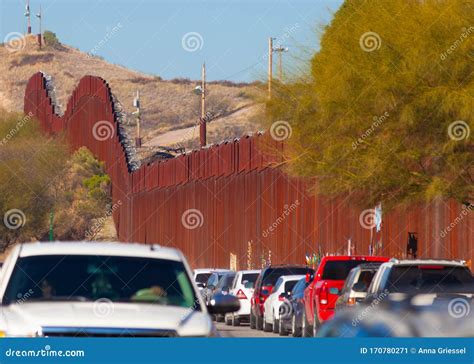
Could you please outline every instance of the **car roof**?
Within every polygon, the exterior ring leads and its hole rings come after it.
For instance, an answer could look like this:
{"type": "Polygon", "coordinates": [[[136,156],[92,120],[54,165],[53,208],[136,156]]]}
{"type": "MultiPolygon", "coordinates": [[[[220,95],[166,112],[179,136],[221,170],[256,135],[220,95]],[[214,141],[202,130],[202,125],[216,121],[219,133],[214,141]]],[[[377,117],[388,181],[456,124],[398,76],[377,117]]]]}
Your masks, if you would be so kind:
{"type": "Polygon", "coordinates": [[[333,255],[331,256],[325,256],[321,259],[327,261],[336,261],[355,260],[359,260],[374,261],[374,262],[381,261],[379,262],[389,261],[389,257],[378,256],[374,256],[356,255],[352,256],[342,255],[333,255]]]}
{"type": "Polygon", "coordinates": [[[400,266],[407,265],[405,266],[412,265],[438,265],[457,266],[464,267],[466,266],[464,261],[457,260],[437,259],[407,259],[401,260],[393,258],[388,262],[384,264],[400,266]]]}
{"type": "Polygon", "coordinates": [[[246,274],[250,274],[254,273],[258,274],[262,271],[260,270],[239,270],[241,271],[237,271],[237,273],[246,274]]]}
{"type": "Polygon", "coordinates": [[[305,275],[283,275],[285,276],[280,276],[279,279],[282,279],[284,282],[289,281],[293,281],[293,280],[297,281],[301,279],[301,278],[305,278],[305,275]]]}
{"type": "Polygon", "coordinates": [[[107,256],[125,256],[149,258],[162,259],[178,261],[183,261],[183,255],[178,249],[153,245],[130,243],[106,242],[86,242],[45,242],[23,243],[18,246],[19,252],[19,257],[43,256],[48,255],[93,255],[98,256],[102,255],[107,256]]]}
{"type": "Polygon", "coordinates": [[[201,273],[207,273],[222,272],[226,272],[230,271],[228,269],[214,268],[197,268],[193,270],[193,272],[198,274],[201,273]]]}

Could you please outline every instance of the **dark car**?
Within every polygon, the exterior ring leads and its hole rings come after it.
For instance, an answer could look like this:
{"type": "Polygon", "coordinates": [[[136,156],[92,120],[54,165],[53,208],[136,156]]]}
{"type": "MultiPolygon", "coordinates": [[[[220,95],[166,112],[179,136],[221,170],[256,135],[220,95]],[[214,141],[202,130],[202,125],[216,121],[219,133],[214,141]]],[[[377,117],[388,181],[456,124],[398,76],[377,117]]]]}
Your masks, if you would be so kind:
{"type": "Polygon", "coordinates": [[[372,280],[381,264],[376,262],[359,265],[351,270],[345,282],[343,287],[339,293],[339,297],[336,302],[335,311],[352,307],[353,307],[364,300],[372,280]]]}
{"type": "Polygon", "coordinates": [[[286,301],[282,304],[281,308],[278,333],[282,336],[285,336],[292,332],[293,337],[300,337],[302,333],[302,316],[304,308],[304,289],[312,282],[307,277],[299,280],[294,287],[289,296],[286,297],[286,301]]]}
{"type": "MultiPolygon", "coordinates": [[[[229,294],[229,292],[236,274],[235,272],[227,272],[229,273],[224,273],[219,280],[211,295],[211,299],[216,295],[220,295],[224,294],[225,295],[229,294]]],[[[219,314],[215,316],[217,322],[224,322],[225,315],[223,314],[219,314]]]]}
{"type": "Polygon", "coordinates": [[[364,303],[369,304],[375,301],[383,300],[388,294],[393,293],[418,294],[423,293],[427,296],[434,297],[441,293],[448,292],[464,293],[465,289],[472,287],[474,279],[470,270],[464,262],[449,260],[437,260],[433,259],[427,260],[418,259],[414,260],[405,260],[391,259],[390,261],[381,265],[374,277],[369,287],[364,303]]]}
{"type": "Polygon", "coordinates": [[[214,293],[219,282],[223,275],[230,272],[231,271],[216,271],[211,274],[206,283],[201,291],[201,294],[206,304],[210,302],[211,298],[214,293]]]}
{"type": "Polygon", "coordinates": [[[282,275],[296,275],[305,274],[309,276],[314,275],[314,270],[303,265],[275,265],[273,266],[269,266],[262,270],[255,284],[255,289],[251,300],[250,327],[253,329],[263,330],[263,319],[264,303],[266,299],[271,293],[276,282],[282,275]]]}

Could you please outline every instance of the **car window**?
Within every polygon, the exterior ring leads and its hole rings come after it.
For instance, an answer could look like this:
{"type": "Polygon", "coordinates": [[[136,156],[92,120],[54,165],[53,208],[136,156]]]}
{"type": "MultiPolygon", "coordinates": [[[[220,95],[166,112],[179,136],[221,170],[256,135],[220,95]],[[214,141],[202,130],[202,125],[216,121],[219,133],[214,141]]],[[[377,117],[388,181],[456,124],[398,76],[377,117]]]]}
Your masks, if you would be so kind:
{"type": "Polygon", "coordinates": [[[21,294],[32,291],[29,300],[46,301],[94,301],[105,298],[114,302],[121,302],[148,303],[171,306],[193,307],[196,300],[195,293],[188,275],[182,262],[168,260],[136,257],[74,255],[53,255],[49,256],[35,256],[19,258],[16,264],[4,296],[4,304],[14,303],[21,294]]]}
{"type": "Polygon", "coordinates": [[[242,275],[241,283],[243,284],[246,281],[253,283],[255,283],[259,275],[259,273],[246,273],[242,275]]]}
{"type": "Polygon", "coordinates": [[[274,287],[273,291],[276,292],[280,287],[283,281],[280,277],[276,282],[274,286],[274,287]]]}
{"type": "Polygon", "coordinates": [[[345,281],[344,285],[341,291],[342,292],[347,292],[353,285],[354,280],[359,271],[358,269],[352,269],[349,274],[345,281]]]}
{"type": "Polygon", "coordinates": [[[298,295],[304,291],[306,284],[306,280],[304,277],[297,282],[293,288],[292,293],[292,295],[298,295]]]}
{"type": "Polygon", "coordinates": [[[286,275],[303,275],[307,273],[314,274],[314,270],[304,267],[283,267],[281,268],[269,268],[264,277],[262,285],[265,286],[274,286],[279,277],[286,275]]]}
{"type": "Polygon", "coordinates": [[[217,273],[213,273],[209,278],[208,283],[207,281],[207,286],[213,286],[215,287],[217,285],[219,277],[217,273]]]}
{"type": "Polygon", "coordinates": [[[223,275],[219,281],[216,288],[218,289],[222,289],[225,287],[231,287],[233,281],[235,277],[235,274],[225,274],[227,275],[223,275]]]}
{"type": "Polygon", "coordinates": [[[285,282],[284,291],[285,292],[289,293],[291,292],[298,281],[296,280],[291,280],[293,281],[289,281],[285,282]]]}
{"type": "Polygon", "coordinates": [[[356,278],[351,286],[351,288],[356,283],[363,282],[365,285],[365,290],[366,292],[371,283],[376,272],[377,271],[371,270],[362,270],[357,278],[357,280],[356,278]]]}
{"type": "Polygon", "coordinates": [[[195,278],[195,282],[198,283],[206,283],[211,275],[211,273],[198,273],[195,278]]]}
{"type": "Polygon", "coordinates": [[[463,267],[441,266],[395,266],[391,271],[385,286],[390,292],[396,292],[417,291],[430,292],[449,291],[454,288],[468,288],[474,281],[469,269],[463,267]]]}
{"type": "Polygon", "coordinates": [[[366,263],[366,261],[360,260],[344,260],[342,261],[330,260],[326,262],[323,270],[322,279],[325,280],[345,280],[351,270],[361,264],[366,263]]]}

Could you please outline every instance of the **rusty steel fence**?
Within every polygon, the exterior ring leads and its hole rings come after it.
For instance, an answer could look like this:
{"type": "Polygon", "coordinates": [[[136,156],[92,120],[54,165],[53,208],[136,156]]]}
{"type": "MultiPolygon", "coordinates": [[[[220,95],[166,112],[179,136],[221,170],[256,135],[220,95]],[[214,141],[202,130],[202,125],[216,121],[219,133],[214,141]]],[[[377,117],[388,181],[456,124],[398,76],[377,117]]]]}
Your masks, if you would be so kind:
{"type": "Polygon", "coordinates": [[[44,131],[51,134],[64,133],[73,150],[85,145],[104,163],[112,182],[112,198],[114,205],[113,216],[119,240],[149,244],[156,243],[181,249],[194,267],[228,267],[231,263],[236,269],[260,267],[270,263],[304,263],[306,254],[346,254],[350,249],[352,254],[376,254],[401,258],[407,255],[408,232],[415,232],[418,240],[417,253],[419,258],[438,257],[472,260],[474,251],[474,216],[469,209],[453,201],[438,201],[428,204],[418,204],[384,214],[380,232],[364,220],[364,212],[350,205],[344,196],[331,199],[309,193],[309,189],[316,181],[290,177],[280,166],[285,146],[280,142],[275,142],[266,134],[247,137],[194,151],[167,160],[139,166],[132,165],[127,145],[121,132],[114,98],[108,84],[101,78],[89,76],[82,78],[69,100],[64,116],[57,115],[50,94],[51,87],[42,73],[36,73],[28,82],[25,93],[24,111],[35,115],[44,131]],[[108,133],[98,134],[98,126],[109,128],[108,133]]]}

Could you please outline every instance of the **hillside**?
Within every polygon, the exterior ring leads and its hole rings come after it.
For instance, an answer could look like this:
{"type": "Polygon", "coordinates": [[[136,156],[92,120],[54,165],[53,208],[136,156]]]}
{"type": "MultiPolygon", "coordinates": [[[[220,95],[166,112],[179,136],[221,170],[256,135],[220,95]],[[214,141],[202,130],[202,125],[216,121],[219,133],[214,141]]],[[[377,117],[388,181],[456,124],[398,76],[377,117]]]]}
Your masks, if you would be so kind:
{"type": "MultiPolygon", "coordinates": [[[[28,36],[20,50],[10,52],[4,45],[0,46],[0,107],[10,111],[22,111],[24,89],[30,76],[37,71],[43,71],[52,76],[56,87],[57,101],[63,110],[67,103],[67,99],[83,75],[95,75],[106,79],[129,117],[129,129],[133,128],[134,117],[129,114],[134,111],[132,104],[136,90],[140,90],[142,111],[142,125],[145,147],[141,154],[145,156],[149,154],[151,146],[157,146],[160,134],[186,129],[195,125],[200,111],[200,99],[192,91],[199,82],[183,79],[163,80],[159,77],[133,71],[121,66],[109,63],[98,57],[89,55],[69,46],[45,47],[39,51],[35,36],[28,36]]],[[[254,100],[260,91],[257,87],[245,84],[233,84],[229,82],[213,82],[208,85],[209,95],[207,101],[207,109],[215,115],[221,115],[210,124],[208,140],[210,144],[225,138],[237,137],[261,129],[256,123],[259,108],[254,100]],[[235,116],[241,114],[245,110],[245,118],[235,116]]],[[[185,143],[187,147],[197,146],[197,133],[195,141],[188,139],[171,141],[167,137],[165,145],[185,143]]]]}

